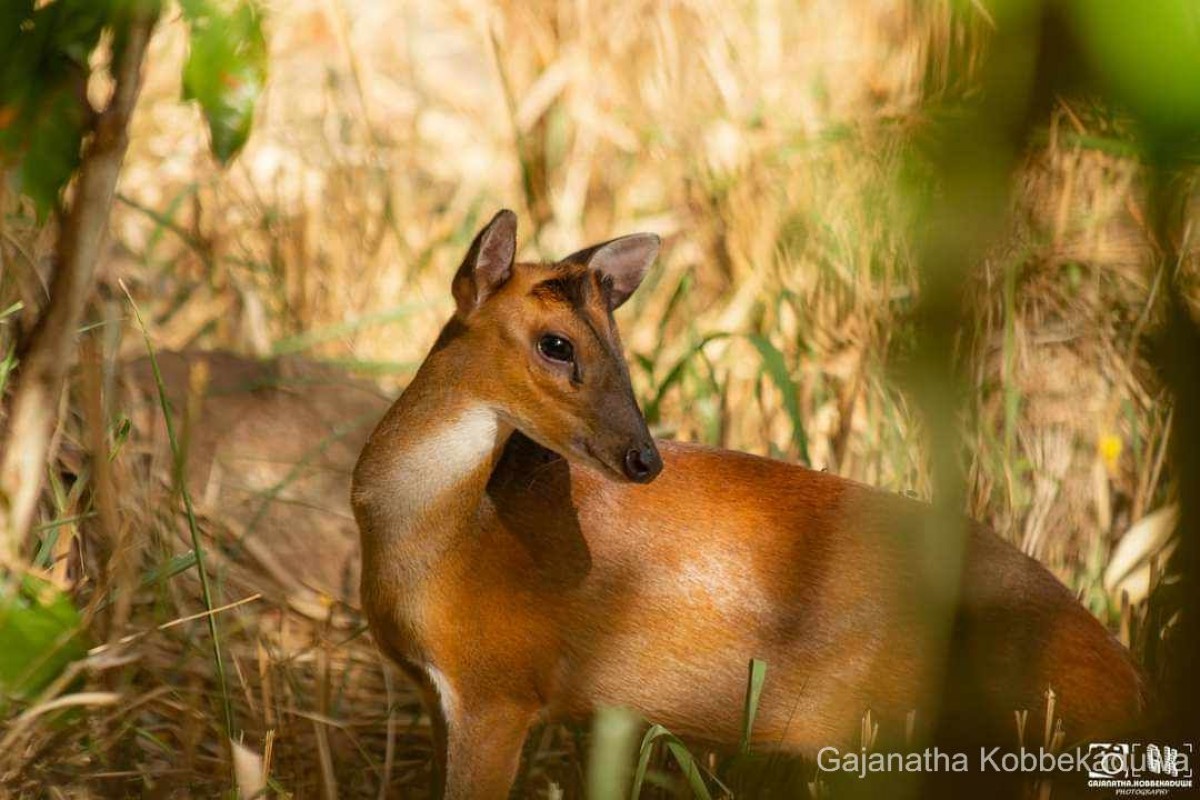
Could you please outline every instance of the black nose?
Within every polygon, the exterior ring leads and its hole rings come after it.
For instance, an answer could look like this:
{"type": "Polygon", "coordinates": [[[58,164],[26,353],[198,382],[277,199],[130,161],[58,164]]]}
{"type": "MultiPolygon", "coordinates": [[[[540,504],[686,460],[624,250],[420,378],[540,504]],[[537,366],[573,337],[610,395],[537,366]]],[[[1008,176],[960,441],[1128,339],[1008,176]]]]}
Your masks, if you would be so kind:
{"type": "Polygon", "coordinates": [[[628,450],[624,460],[624,470],[627,477],[631,480],[638,483],[647,483],[654,479],[661,471],[663,466],[661,458],[657,450],[653,444],[648,444],[641,447],[628,450]]]}

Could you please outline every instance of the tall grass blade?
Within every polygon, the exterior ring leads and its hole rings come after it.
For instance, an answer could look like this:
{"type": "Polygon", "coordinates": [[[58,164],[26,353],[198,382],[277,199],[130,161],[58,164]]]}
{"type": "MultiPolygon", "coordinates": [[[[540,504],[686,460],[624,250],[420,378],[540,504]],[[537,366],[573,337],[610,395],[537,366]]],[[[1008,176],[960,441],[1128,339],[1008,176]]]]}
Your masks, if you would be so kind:
{"type": "Polygon", "coordinates": [[[661,739],[683,772],[694,796],[706,800],[711,800],[712,796],[697,764],[695,759],[681,740],[662,725],[654,724],[648,729],[641,742],[638,762],[629,797],[635,800],[640,797],[641,790],[645,782],[651,758],[656,744],[661,739]]]}
{"type": "Polygon", "coordinates": [[[703,800],[712,800],[712,796],[702,776],[694,758],[684,745],[676,739],[666,741],[666,747],[680,766],[691,789],[694,796],[703,800]]]}
{"type": "Polygon", "coordinates": [[[751,744],[753,727],[766,675],[766,662],[753,658],[750,662],[748,680],[743,717],[742,738],[740,744],[740,752],[744,755],[749,753],[751,744]]]}
{"type": "Polygon", "coordinates": [[[0,396],[3,395],[7,385],[8,379],[17,362],[16,355],[16,346],[14,342],[8,349],[0,363],[0,396]]]}
{"type": "Polygon", "coordinates": [[[725,332],[716,332],[704,336],[690,349],[679,358],[664,377],[663,381],[659,384],[653,397],[645,406],[643,410],[647,420],[651,423],[657,422],[661,414],[661,406],[671,388],[680,383],[691,360],[701,353],[708,344],[723,339],[731,338],[733,334],[725,332]]]}
{"type": "Polygon", "coordinates": [[[790,375],[783,353],[766,338],[758,335],[749,335],[747,338],[760,354],[764,368],[782,395],[784,407],[792,426],[792,441],[800,459],[806,464],[810,462],[807,438],[803,425],[797,388],[790,375]]]}
{"type": "Polygon", "coordinates": [[[9,316],[18,312],[24,309],[24,305],[23,301],[14,301],[12,304],[0,311],[0,321],[2,321],[9,316]]]}
{"type": "Polygon", "coordinates": [[[639,756],[630,793],[630,797],[634,800],[639,798],[653,752],[654,745],[659,736],[670,735],[666,728],[657,724],[653,724],[644,735],[639,750],[639,756]]]}
{"type": "Polygon", "coordinates": [[[195,558],[212,646],[212,654],[222,700],[222,706],[225,729],[229,741],[234,742],[234,728],[233,711],[220,643],[219,629],[209,580],[204,559],[204,548],[200,534],[192,500],[186,481],[185,467],[179,442],[176,434],[166,389],[155,351],[143,318],[137,305],[122,281],[121,286],[127,297],[145,343],[158,394],[158,400],[163,414],[168,439],[174,460],[175,480],[184,503],[186,518],[195,558]]]}

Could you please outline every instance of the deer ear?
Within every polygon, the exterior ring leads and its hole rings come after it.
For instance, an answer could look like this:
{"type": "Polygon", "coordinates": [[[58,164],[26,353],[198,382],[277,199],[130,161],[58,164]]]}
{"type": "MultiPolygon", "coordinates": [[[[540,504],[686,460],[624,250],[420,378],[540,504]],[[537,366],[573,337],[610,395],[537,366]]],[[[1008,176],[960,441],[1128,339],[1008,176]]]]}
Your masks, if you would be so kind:
{"type": "Polygon", "coordinates": [[[609,302],[610,310],[614,310],[622,305],[638,287],[658,254],[662,242],[657,234],[641,233],[621,237],[583,250],[563,260],[572,263],[583,263],[607,279],[611,287],[609,302]]]}
{"type": "Polygon", "coordinates": [[[515,256],[517,216],[513,211],[505,209],[500,211],[476,236],[453,280],[452,290],[460,316],[467,317],[510,278],[515,256]]]}

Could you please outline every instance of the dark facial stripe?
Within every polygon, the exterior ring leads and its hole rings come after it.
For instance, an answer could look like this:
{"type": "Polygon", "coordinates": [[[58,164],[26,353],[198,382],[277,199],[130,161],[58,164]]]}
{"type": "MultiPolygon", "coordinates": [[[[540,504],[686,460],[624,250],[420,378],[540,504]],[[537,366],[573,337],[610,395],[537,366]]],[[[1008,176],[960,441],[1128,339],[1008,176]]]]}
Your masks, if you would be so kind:
{"type": "Polygon", "coordinates": [[[581,314],[580,316],[600,348],[609,358],[619,365],[619,369],[624,370],[625,366],[624,358],[611,316],[606,314],[607,329],[612,332],[609,336],[597,326],[589,315],[581,314]]]}

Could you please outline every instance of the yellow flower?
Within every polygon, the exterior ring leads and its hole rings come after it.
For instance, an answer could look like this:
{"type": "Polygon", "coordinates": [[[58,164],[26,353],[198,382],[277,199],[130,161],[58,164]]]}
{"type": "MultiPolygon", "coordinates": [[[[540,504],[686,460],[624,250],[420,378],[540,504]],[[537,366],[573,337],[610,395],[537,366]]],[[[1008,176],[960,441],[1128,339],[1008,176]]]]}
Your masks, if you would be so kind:
{"type": "Polygon", "coordinates": [[[1098,451],[1101,458],[1107,469],[1111,474],[1116,472],[1123,449],[1123,440],[1118,436],[1111,433],[1107,433],[1100,436],[1098,443],[1098,451]]]}

